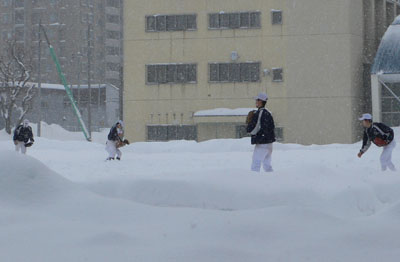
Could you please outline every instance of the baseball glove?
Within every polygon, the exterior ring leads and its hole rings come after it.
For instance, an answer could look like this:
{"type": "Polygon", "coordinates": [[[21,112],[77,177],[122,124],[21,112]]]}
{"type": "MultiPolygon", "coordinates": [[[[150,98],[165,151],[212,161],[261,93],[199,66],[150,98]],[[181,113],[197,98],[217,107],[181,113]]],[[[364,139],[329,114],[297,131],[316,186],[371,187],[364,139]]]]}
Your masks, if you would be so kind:
{"type": "Polygon", "coordinates": [[[27,142],[29,143],[25,143],[25,147],[31,147],[33,144],[33,142],[27,142]]]}
{"type": "Polygon", "coordinates": [[[388,145],[388,142],[382,139],[377,137],[378,138],[373,139],[375,140],[373,141],[376,146],[381,147],[388,145]]]}
{"type": "Polygon", "coordinates": [[[129,141],[126,139],[122,141],[119,141],[117,144],[117,148],[124,147],[122,146],[129,145],[129,141]]]}
{"type": "Polygon", "coordinates": [[[255,111],[253,110],[249,112],[246,119],[246,124],[249,124],[252,120],[255,114],[255,111]]]}

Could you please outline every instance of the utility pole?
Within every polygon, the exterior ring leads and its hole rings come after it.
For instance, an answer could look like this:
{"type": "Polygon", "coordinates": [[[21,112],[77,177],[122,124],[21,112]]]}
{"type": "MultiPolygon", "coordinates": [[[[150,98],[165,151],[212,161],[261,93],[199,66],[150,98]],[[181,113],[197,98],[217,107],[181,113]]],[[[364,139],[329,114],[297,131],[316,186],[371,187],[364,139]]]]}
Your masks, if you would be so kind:
{"type": "Polygon", "coordinates": [[[39,22],[38,33],[38,75],[38,79],[39,97],[39,117],[38,121],[37,134],[39,138],[41,135],[41,129],[42,111],[42,105],[41,86],[41,18],[39,22]]]}
{"type": "Polygon", "coordinates": [[[89,99],[88,104],[88,128],[90,138],[91,136],[91,36],[90,32],[91,28],[90,17],[88,13],[87,20],[88,24],[87,45],[88,51],[87,49],[88,61],[88,95],[89,99]]]}

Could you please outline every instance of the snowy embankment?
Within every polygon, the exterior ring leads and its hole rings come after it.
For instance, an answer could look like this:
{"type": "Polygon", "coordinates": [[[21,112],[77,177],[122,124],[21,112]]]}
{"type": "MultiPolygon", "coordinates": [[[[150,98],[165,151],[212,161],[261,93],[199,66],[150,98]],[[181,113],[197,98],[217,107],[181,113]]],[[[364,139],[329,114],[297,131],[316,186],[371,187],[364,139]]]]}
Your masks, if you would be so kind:
{"type": "MultiPolygon", "coordinates": [[[[0,251],[3,261],[213,261],[361,261],[398,261],[400,253],[400,173],[379,171],[379,156],[381,149],[374,147],[359,160],[356,156],[361,144],[347,145],[305,146],[276,144],[273,158],[274,174],[248,172],[253,148],[248,139],[234,140],[217,140],[200,143],[180,141],[164,143],[136,143],[123,148],[122,161],[104,162],[106,155],[103,144],[74,141],[72,134],[64,133],[65,141],[38,137],[34,146],[28,150],[28,157],[13,153],[13,145],[6,135],[0,133],[0,251]]],[[[400,168],[400,147],[396,147],[393,155],[395,164],[400,168]]]]}

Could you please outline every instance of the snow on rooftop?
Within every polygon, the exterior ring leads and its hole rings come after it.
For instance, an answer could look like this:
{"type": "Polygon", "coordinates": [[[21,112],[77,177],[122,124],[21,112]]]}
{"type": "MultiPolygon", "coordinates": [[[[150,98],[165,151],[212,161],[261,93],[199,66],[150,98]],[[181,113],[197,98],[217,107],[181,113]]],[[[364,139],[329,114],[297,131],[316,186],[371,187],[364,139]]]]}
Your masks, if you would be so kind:
{"type": "MultiPolygon", "coordinates": [[[[64,90],[65,89],[63,85],[59,84],[42,83],[41,86],[41,88],[46,89],[60,90],[64,90]]],[[[95,89],[99,88],[99,84],[91,84],[91,88],[95,89]]],[[[81,85],[80,84],[79,88],[85,89],[89,87],[86,85],[81,85]]],[[[76,85],[67,85],[71,88],[78,88],[78,86],[76,85]]],[[[35,85],[36,88],[38,88],[38,84],[36,83],[28,83],[31,85],[35,85]]],[[[104,88],[105,86],[104,84],[100,84],[100,88],[104,88]]]]}
{"type": "Polygon", "coordinates": [[[247,116],[250,111],[255,110],[254,108],[238,108],[234,109],[222,108],[215,108],[217,109],[204,110],[195,112],[194,115],[196,117],[215,116],[247,116]]]}

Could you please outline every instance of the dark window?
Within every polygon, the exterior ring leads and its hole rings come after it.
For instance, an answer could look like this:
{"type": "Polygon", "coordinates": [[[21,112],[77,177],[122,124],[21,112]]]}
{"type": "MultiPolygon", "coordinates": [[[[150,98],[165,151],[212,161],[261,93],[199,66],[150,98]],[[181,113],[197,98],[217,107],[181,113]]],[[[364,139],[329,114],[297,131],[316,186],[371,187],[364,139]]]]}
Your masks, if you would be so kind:
{"type": "Polygon", "coordinates": [[[191,83],[195,83],[197,80],[197,65],[195,64],[190,64],[189,66],[188,64],[187,73],[187,82],[191,83]]]}
{"type": "Polygon", "coordinates": [[[166,31],[166,16],[156,16],[156,30],[159,31],[166,31]]]}
{"type": "Polygon", "coordinates": [[[119,48],[117,47],[113,47],[107,46],[106,49],[106,54],[109,55],[119,55],[119,48]]]}
{"type": "Polygon", "coordinates": [[[156,20],[155,16],[147,16],[146,19],[146,31],[156,31],[156,20]]]}
{"type": "Polygon", "coordinates": [[[260,82],[260,67],[262,65],[258,62],[248,62],[244,63],[209,63],[209,81],[212,82],[260,82]]]}
{"type": "Polygon", "coordinates": [[[108,30],[107,32],[106,30],[106,37],[109,39],[113,39],[117,40],[120,39],[120,32],[118,31],[112,31],[108,30]]]}
{"type": "Polygon", "coordinates": [[[270,13],[272,13],[272,23],[273,25],[282,24],[282,11],[278,10],[274,10],[270,13]]]}
{"type": "Polygon", "coordinates": [[[152,84],[156,84],[157,82],[157,66],[155,65],[148,65],[147,68],[147,83],[152,84]]]}
{"type": "Polygon", "coordinates": [[[258,82],[260,79],[260,63],[251,63],[250,66],[250,81],[253,82],[258,82]]]}
{"type": "Polygon", "coordinates": [[[229,80],[229,64],[227,63],[220,63],[219,66],[219,81],[222,82],[228,82],[229,80]]]}
{"type": "Polygon", "coordinates": [[[176,81],[177,70],[177,66],[174,64],[170,64],[172,65],[167,65],[167,82],[168,82],[172,83],[176,81]]]}
{"type": "Polygon", "coordinates": [[[210,71],[209,69],[210,81],[213,82],[218,82],[219,80],[218,74],[219,75],[218,71],[219,73],[218,66],[219,68],[218,64],[210,64],[209,67],[210,71]]]}
{"type": "Polygon", "coordinates": [[[16,27],[15,30],[15,37],[16,41],[24,41],[24,27],[20,26],[18,27],[16,27]]]}
{"type": "Polygon", "coordinates": [[[119,72],[120,68],[120,65],[117,63],[112,63],[108,62],[106,65],[107,72],[108,71],[114,71],[119,72]]]}
{"type": "Polygon", "coordinates": [[[120,6],[120,0],[107,0],[106,4],[107,4],[108,7],[112,7],[119,8],[120,6]]]}
{"type": "Polygon", "coordinates": [[[243,28],[248,28],[250,25],[250,14],[247,12],[243,13],[240,13],[240,27],[243,28]]]}
{"type": "Polygon", "coordinates": [[[230,64],[229,65],[229,81],[232,82],[240,82],[240,64],[236,63],[232,63],[230,64]]]}
{"type": "Polygon", "coordinates": [[[259,28],[261,27],[260,12],[252,12],[254,13],[250,13],[250,27],[253,28],[259,28]]]}
{"type": "Polygon", "coordinates": [[[147,71],[146,69],[147,78],[147,84],[183,83],[196,83],[197,79],[197,64],[167,64],[163,65],[146,65],[147,71]]]}
{"type": "Polygon", "coordinates": [[[147,137],[148,141],[160,141],[181,140],[197,140],[197,127],[193,125],[147,125],[147,137]]]}
{"type": "Polygon", "coordinates": [[[209,14],[209,29],[227,29],[248,28],[261,28],[261,12],[248,12],[228,13],[224,13],[223,12],[219,13],[209,14]]]}
{"type": "Polygon", "coordinates": [[[241,63],[240,66],[240,72],[241,78],[241,82],[248,82],[250,79],[250,65],[247,63],[241,63]]]}
{"type": "Polygon", "coordinates": [[[216,29],[220,28],[219,23],[219,14],[209,14],[209,28],[216,29]]]}
{"type": "Polygon", "coordinates": [[[158,83],[163,84],[161,83],[165,83],[167,82],[166,71],[166,65],[157,65],[157,79],[158,83]]]}
{"type": "Polygon", "coordinates": [[[179,15],[175,16],[176,18],[176,30],[178,31],[182,31],[186,30],[187,26],[187,16],[185,15],[179,15]]]}
{"type": "Polygon", "coordinates": [[[175,31],[177,27],[176,24],[176,16],[168,16],[166,17],[167,29],[169,31],[175,31]]]}
{"type": "Polygon", "coordinates": [[[274,68],[273,70],[272,68],[273,80],[275,82],[282,82],[283,80],[283,69],[281,68],[274,68]]]}
{"type": "Polygon", "coordinates": [[[196,30],[197,28],[197,19],[196,15],[187,15],[187,29],[190,30],[196,30]]]}
{"type": "Polygon", "coordinates": [[[15,24],[24,24],[24,10],[17,10],[19,11],[15,11],[15,24]]]}
{"type": "Polygon", "coordinates": [[[219,16],[220,22],[220,28],[230,28],[229,25],[229,14],[225,13],[221,13],[219,16]]]}
{"type": "Polygon", "coordinates": [[[24,0],[15,0],[15,7],[18,7],[16,8],[20,7],[24,7],[24,0]]]}
{"type": "Polygon", "coordinates": [[[146,31],[150,32],[153,31],[159,32],[166,31],[179,31],[192,30],[196,30],[197,26],[196,21],[196,15],[155,15],[153,16],[146,16],[146,31]]]}
{"type": "Polygon", "coordinates": [[[229,14],[229,27],[233,29],[239,28],[240,26],[240,14],[238,13],[233,13],[229,14]]]}
{"type": "Polygon", "coordinates": [[[182,64],[183,65],[177,65],[177,77],[176,82],[181,83],[185,83],[186,81],[186,77],[187,69],[186,65],[182,64]]]}
{"type": "Polygon", "coordinates": [[[117,15],[108,15],[107,13],[106,19],[107,23],[111,23],[118,24],[120,23],[120,17],[117,15]]]}

